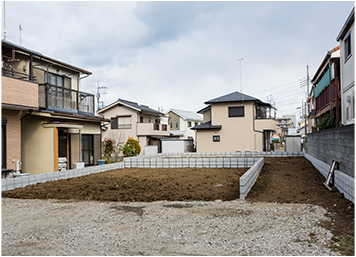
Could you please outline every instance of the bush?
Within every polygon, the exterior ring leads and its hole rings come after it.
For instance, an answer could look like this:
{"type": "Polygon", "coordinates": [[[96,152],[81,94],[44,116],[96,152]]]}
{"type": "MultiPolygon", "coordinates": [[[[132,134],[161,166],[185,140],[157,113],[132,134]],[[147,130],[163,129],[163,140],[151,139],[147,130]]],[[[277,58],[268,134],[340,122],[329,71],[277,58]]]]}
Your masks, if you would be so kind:
{"type": "Polygon", "coordinates": [[[318,130],[320,131],[322,130],[336,127],[336,125],[334,119],[334,115],[328,113],[323,116],[319,118],[318,126],[318,130]]]}
{"type": "Polygon", "coordinates": [[[126,145],[121,146],[120,149],[123,153],[125,157],[135,156],[140,154],[141,150],[141,148],[138,141],[132,137],[129,137],[125,144],[126,145]]]}
{"type": "Polygon", "coordinates": [[[105,159],[108,160],[115,151],[115,144],[114,140],[113,140],[110,138],[105,138],[104,141],[104,152],[103,154],[105,159]]]}

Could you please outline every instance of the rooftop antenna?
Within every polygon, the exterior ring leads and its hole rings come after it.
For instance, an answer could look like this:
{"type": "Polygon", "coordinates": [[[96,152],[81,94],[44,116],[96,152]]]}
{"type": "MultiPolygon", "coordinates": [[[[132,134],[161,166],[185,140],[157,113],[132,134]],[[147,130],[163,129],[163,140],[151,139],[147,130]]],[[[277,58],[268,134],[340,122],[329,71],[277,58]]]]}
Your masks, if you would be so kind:
{"type": "Polygon", "coordinates": [[[240,65],[240,92],[242,92],[242,78],[241,65],[241,61],[245,59],[243,58],[237,60],[235,61],[239,61],[240,65]]]}
{"type": "Polygon", "coordinates": [[[98,90],[103,89],[107,89],[107,87],[105,86],[99,86],[99,80],[97,83],[97,96],[96,94],[97,98],[97,103],[98,103],[97,107],[99,111],[100,107],[99,105],[101,101],[100,100],[100,91],[98,90]]]}
{"type": "Polygon", "coordinates": [[[20,38],[20,47],[21,45],[21,31],[23,31],[21,24],[20,22],[19,26],[20,38]]]}
{"type": "Polygon", "coordinates": [[[3,13],[4,21],[3,19],[4,25],[3,29],[4,27],[4,40],[6,40],[6,27],[5,12],[5,0],[3,3],[3,13]]]}

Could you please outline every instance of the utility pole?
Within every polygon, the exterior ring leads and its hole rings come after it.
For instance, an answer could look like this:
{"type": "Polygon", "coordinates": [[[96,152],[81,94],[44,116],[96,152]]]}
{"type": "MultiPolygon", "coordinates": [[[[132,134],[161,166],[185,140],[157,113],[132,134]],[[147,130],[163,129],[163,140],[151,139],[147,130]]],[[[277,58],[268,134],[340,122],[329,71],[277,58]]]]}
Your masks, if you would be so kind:
{"type": "MultiPolygon", "coordinates": [[[[307,65],[307,101],[308,103],[309,93],[309,65],[307,65]]],[[[306,130],[305,128],[305,134],[307,134],[308,130],[308,123],[306,117],[305,118],[305,122],[306,122],[305,126],[306,130]]],[[[306,104],[306,108],[308,105],[309,104],[306,104]]],[[[305,112],[306,114],[306,111],[305,112]]]]}
{"type": "Polygon", "coordinates": [[[4,40],[6,40],[6,26],[5,11],[5,0],[3,3],[3,15],[4,21],[3,19],[4,24],[4,28],[3,26],[4,32],[4,40]]]}

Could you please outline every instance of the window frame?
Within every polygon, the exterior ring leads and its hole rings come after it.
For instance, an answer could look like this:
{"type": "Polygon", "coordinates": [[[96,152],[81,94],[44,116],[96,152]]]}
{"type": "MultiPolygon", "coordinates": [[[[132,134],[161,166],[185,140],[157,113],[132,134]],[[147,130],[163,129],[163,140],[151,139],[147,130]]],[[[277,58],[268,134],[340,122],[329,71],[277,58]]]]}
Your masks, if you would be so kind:
{"type": "Polygon", "coordinates": [[[352,55],[352,48],[351,35],[351,31],[345,38],[344,43],[345,53],[344,51],[345,57],[345,62],[349,61],[348,60],[352,55]]]}
{"type": "Polygon", "coordinates": [[[220,142],[220,135],[213,135],[213,142],[220,142]]]}
{"type": "Polygon", "coordinates": [[[230,118],[234,118],[245,117],[244,107],[246,106],[229,106],[228,109],[228,117],[230,118]],[[237,109],[242,110],[242,114],[237,114],[232,112],[237,110],[239,110],[237,109]]]}

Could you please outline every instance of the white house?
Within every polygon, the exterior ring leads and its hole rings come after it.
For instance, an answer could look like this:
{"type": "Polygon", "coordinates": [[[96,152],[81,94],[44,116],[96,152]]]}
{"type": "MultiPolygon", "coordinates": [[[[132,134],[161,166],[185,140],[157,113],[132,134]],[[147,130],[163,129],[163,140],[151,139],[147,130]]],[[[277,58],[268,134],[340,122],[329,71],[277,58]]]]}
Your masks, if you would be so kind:
{"type": "Polygon", "coordinates": [[[354,7],[350,14],[336,39],[340,42],[340,66],[341,88],[341,107],[342,105],[341,114],[341,123],[344,125],[354,124],[355,118],[355,57],[354,59],[355,52],[354,45],[355,47],[354,30],[354,7]]]}
{"type": "Polygon", "coordinates": [[[199,125],[203,122],[203,115],[199,114],[189,111],[180,110],[171,108],[165,112],[165,116],[167,116],[162,119],[162,123],[169,125],[171,134],[171,138],[188,139],[193,139],[195,142],[195,131],[190,129],[193,127],[199,125]]]}

